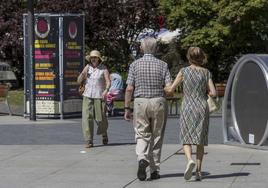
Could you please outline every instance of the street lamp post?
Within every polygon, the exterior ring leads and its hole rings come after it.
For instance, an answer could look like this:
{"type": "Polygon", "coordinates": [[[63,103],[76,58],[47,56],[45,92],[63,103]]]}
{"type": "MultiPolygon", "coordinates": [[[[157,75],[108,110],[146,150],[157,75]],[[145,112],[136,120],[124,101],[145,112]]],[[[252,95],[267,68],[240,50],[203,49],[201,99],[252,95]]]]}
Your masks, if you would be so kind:
{"type": "Polygon", "coordinates": [[[34,50],[34,27],[34,11],[33,0],[29,0],[27,1],[28,17],[28,35],[29,53],[28,60],[29,61],[25,62],[30,64],[29,68],[30,66],[30,120],[36,121],[36,102],[35,95],[36,91],[35,80],[35,69],[34,50]]]}

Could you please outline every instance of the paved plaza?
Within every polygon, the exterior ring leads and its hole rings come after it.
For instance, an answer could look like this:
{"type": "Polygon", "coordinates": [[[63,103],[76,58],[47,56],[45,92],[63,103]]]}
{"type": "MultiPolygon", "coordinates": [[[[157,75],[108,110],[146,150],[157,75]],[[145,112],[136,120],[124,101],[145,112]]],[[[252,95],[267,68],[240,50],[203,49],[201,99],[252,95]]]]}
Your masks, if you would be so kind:
{"type": "Polygon", "coordinates": [[[10,116],[4,115],[0,116],[0,188],[83,188],[120,188],[124,187],[131,188],[141,187],[148,188],[171,188],[176,187],[185,188],[189,187],[194,188],[238,188],[242,187],[257,188],[263,188],[267,187],[268,181],[267,177],[268,169],[268,150],[259,150],[222,144],[223,140],[221,120],[221,116],[216,114],[210,117],[210,123],[209,146],[205,148],[206,155],[204,161],[203,172],[204,178],[202,182],[196,182],[193,180],[186,182],[183,177],[183,173],[185,169],[186,160],[180,145],[178,133],[179,125],[177,116],[168,118],[163,148],[161,167],[161,179],[158,180],[141,182],[136,178],[137,164],[135,153],[134,130],[133,132],[132,124],[125,121],[120,117],[109,119],[109,146],[101,146],[101,136],[95,136],[94,142],[96,147],[89,149],[85,149],[80,124],[82,119],[51,120],[43,119],[39,119],[35,122],[31,121],[20,116],[10,116]]]}

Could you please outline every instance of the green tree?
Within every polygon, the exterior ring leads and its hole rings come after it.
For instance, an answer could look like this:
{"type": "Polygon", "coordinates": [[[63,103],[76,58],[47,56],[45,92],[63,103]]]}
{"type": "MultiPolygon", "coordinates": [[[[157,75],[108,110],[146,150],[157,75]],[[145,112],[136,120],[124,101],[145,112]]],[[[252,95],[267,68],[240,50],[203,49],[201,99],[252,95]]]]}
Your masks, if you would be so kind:
{"type": "Polygon", "coordinates": [[[182,60],[180,52],[181,52],[180,47],[180,45],[177,40],[172,40],[172,41],[168,43],[158,42],[158,48],[156,56],[162,60],[168,63],[168,67],[169,67],[172,78],[175,78],[179,71],[184,65],[185,67],[185,61],[182,60]]]}
{"type": "Polygon", "coordinates": [[[226,80],[232,66],[241,55],[248,53],[268,53],[268,47],[267,42],[268,38],[268,1],[264,0],[176,0],[160,0],[160,7],[165,13],[169,28],[172,29],[180,28],[181,30],[180,42],[181,48],[185,50],[190,46],[199,46],[207,52],[209,56],[209,61],[208,66],[212,72],[215,80],[220,81],[226,80]]]}

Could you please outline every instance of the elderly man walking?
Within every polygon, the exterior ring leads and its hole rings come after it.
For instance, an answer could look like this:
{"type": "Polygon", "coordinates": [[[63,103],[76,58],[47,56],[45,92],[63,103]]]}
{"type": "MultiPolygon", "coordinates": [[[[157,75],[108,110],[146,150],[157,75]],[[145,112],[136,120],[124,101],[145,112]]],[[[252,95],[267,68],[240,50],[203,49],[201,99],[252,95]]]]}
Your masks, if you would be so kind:
{"type": "Polygon", "coordinates": [[[138,168],[137,177],[142,181],[146,180],[146,168],[150,166],[151,179],[160,179],[160,174],[159,176],[161,151],[167,116],[167,103],[165,98],[164,87],[171,85],[171,78],[167,63],[163,62],[152,55],[155,53],[157,44],[155,38],[146,38],[141,43],[141,50],[145,53],[143,57],[135,61],[130,65],[127,82],[127,86],[125,94],[125,114],[124,116],[125,120],[130,121],[131,117],[130,104],[133,92],[134,92],[134,103],[133,120],[136,142],[136,152],[138,160],[138,168]]]}

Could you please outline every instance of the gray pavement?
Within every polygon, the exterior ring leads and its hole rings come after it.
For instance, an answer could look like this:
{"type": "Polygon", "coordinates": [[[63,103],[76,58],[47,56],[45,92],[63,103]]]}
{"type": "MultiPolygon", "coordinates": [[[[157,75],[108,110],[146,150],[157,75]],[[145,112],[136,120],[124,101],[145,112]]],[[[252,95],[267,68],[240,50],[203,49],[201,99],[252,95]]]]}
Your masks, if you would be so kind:
{"type": "MultiPolygon", "coordinates": [[[[1,115],[0,118],[0,145],[37,145],[64,144],[62,145],[71,144],[83,144],[84,142],[82,137],[81,122],[81,118],[75,119],[58,120],[56,119],[39,119],[35,122],[24,118],[19,116],[5,116],[1,115]]],[[[108,131],[110,143],[114,144],[129,143],[135,143],[134,138],[134,133],[133,129],[132,124],[123,120],[123,117],[117,117],[113,118],[109,118],[109,127],[108,131]]],[[[179,144],[179,126],[178,117],[169,117],[167,123],[166,130],[165,132],[164,143],[169,144],[179,144]]],[[[214,115],[210,119],[210,126],[209,143],[218,144],[222,143],[223,141],[221,122],[221,116],[214,115]]],[[[99,144],[101,143],[101,136],[94,136],[94,143],[99,144]]]]}
{"type": "Polygon", "coordinates": [[[206,155],[204,159],[203,172],[204,178],[202,182],[196,182],[193,180],[186,182],[183,177],[183,173],[185,169],[186,160],[179,144],[178,127],[179,129],[178,118],[169,118],[167,124],[162,154],[161,171],[161,179],[158,180],[141,182],[136,179],[137,163],[135,153],[134,132],[131,124],[124,121],[122,118],[109,118],[109,146],[101,146],[101,136],[95,136],[94,142],[96,147],[89,149],[85,149],[81,131],[80,119],[53,120],[39,119],[35,122],[18,116],[0,116],[0,188],[62,188],[84,187],[91,188],[120,188],[124,187],[131,188],[141,187],[148,188],[169,188],[178,187],[185,188],[189,187],[206,188],[238,188],[242,187],[267,188],[268,180],[266,177],[268,173],[268,151],[252,149],[222,144],[222,138],[221,117],[217,115],[213,115],[210,119],[210,123],[209,146],[205,148],[206,155]]]}

